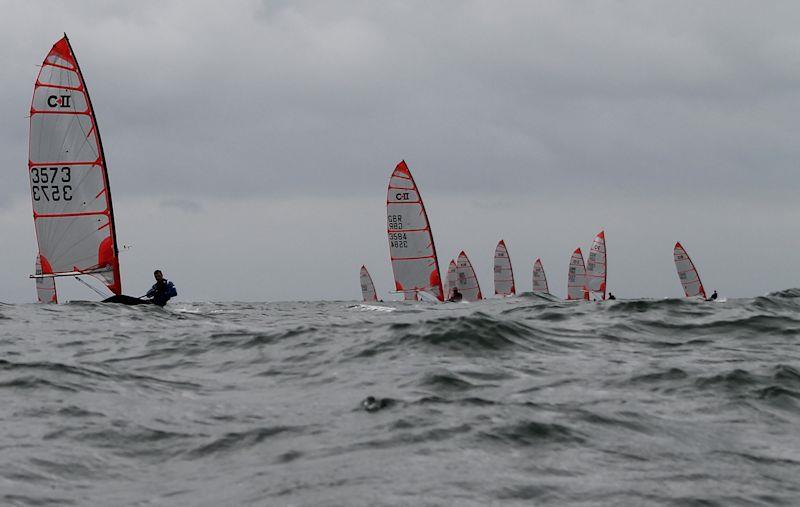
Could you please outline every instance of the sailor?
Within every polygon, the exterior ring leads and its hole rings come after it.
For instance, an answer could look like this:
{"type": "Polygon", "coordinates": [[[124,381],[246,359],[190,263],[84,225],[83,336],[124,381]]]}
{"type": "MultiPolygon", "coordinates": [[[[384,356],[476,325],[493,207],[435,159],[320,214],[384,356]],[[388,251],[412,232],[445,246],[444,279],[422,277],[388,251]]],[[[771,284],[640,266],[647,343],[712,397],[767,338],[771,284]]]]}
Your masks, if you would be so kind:
{"type": "Polygon", "coordinates": [[[458,291],[457,287],[453,287],[451,295],[449,299],[448,298],[448,302],[460,302],[462,299],[462,294],[458,291]]]}
{"type": "Polygon", "coordinates": [[[610,300],[616,300],[616,297],[613,295],[614,294],[609,292],[608,295],[607,299],[610,300]]]}
{"type": "Polygon", "coordinates": [[[153,304],[162,307],[166,305],[167,301],[173,297],[177,296],[177,291],[173,283],[164,278],[161,270],[154,270],[154,277],[156,282],[144,297],[150,299],[153,304]]]}
{"type": "Polygon", "coordinates": [[[711,296],[706,300],[709,301],[713,301],[717,299],[718,297],[717,291],[715,289],[711,296]]]}

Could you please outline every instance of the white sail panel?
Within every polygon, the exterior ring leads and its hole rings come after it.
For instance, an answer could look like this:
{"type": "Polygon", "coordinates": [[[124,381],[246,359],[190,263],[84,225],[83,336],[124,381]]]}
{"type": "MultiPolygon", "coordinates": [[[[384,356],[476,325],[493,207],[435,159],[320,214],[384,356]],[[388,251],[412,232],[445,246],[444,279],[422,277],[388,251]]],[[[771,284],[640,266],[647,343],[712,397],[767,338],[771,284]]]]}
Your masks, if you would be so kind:
{"type": "Polygon", "coordinates": [[[567,300],[588,300],[588,289],[586,285],[586,270],[584,260],[582,254],[581,249],[577,248],[573,253],[570,259],[568,277],[567,300]]]}
{"type": "Polygon", "coordinates": [[[89,273],[103,281],[114,294],[121,294],[118,254],[106,164],[96,120],[87,89],[75,56],[65,36],[53,46],[44,61],[36,81],[30,110],[29,175],[34,220],[43,274],[55,274],[79,271],[89,273]]]}
{"type": "Polygon", "coordinates": [[[549,294],[549,290],[545,273],[541,260],[537,258],[534,264],[533,271],[533,281],[532,288],[533,292],[545,293],[549,294]]]}
{"type": "Polygon", "coordinates": [[[674,247],[673,255],[678,276],[686,297],[695,297],[700,296],[705,299],[706,295],[703,285],[700,279],[699,274],[687,252],[678,241],[674,247]]]}
{"type": "Polygon", "coordinates": [[[362,294],[363,301],[368,302],[374,302],[378,301],[378,300],[374,284],[370,275],[366,267],[362,265],[360,269],[360,283],[362,294]]]}
{"type": "Polygon", "coordinates": [[[418,300],[418,291],[425,291],[435,296],[438,300],[443,301],[444,296],[435,247],[428,218],[418,189],[405,162],[401,161],[396,167],[390,178],[387,194],[387,229],[391,260],[395,281],[396,290],[404,293],[404,299],[418,300]]]}
{"type": "Polygon", "coordinates": [[[446,299],[450,299],[452,296],[453,288],[457,286],[457,265],[455,261],[451,259],[448,268],[446,279],[446,287],[445,289],[446,299]]]}
{"type": "Polygon", "coordinates": [[[482,295],[477,277],[471,263],[466,254],[462,251],[457,258],[456,277],[456,285],[464,300],[467,301],[476,301],[482,299],[482,295]]]}
{"type": "MultiPolygon", "coordinates": [[[[35,283],[37,294],[38,303],[58,303],[57,298],[56,283],[54,278],[49,277],[47,278],[36,278],[35,283]]],[[[40,275],[42,274],[42,268],[41,259],[38,254],[35,261],[35,274],[40,275]]]]}
{"type": "Polygon", "coordinates": [[[594,239],[590,250],[586,268],[587,272],[587,286],[592,293],[601,300],[605,300],[606,296],[607,266],[606,244],[604,231],[600,231],[594,239]]]}
{"type": "Polygon", "coordinates": [[[513,270],[511,263],[509,254],[504,240],[501,239],[497,245],[494,255],[494,264],[493,268],[494,276],[495,294],[505,296],[514,295],[516,292],[514,281],[513,270]]]}

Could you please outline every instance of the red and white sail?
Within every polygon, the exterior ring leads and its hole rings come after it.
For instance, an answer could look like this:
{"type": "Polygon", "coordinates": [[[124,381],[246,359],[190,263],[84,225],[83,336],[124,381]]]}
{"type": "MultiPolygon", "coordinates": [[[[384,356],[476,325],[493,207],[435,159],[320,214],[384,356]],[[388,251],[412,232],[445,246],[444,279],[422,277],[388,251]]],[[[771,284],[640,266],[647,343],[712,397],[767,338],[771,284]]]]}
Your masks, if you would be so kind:
{"type": "Polygon", "coordinates": [[[448,268],[446,278],[446,283],[445,290],[446,298],[449,299],[452,295],[453,288],[457,286],[457,265],[455,261],[451,259],[448,268]]]}
{"type": "Polygon", "coordinates": [[[387,228],[391,260],[395,281],[396,290],[404,293],[404,299],[416,300],[420,291],[427,292],[440,301],[444,301],[444,296],[435,247],[429,222],[421,196],[408,167],[402,160],[396,167],[390,178],[387,195],[387,228]]]}
{"type": "Polygon", "coordinates": [[[605,300],[606,296],[607,266],[606,241],[605,240],[604,231],[600,231],[594,239],[590,250],[586,268],[587,274],[587,285],[591,293],[598,299],[605,300]]]}
{"type": "Polygon", "coordinates": [[[362,293],[362,297],[364,302],[377,302],[378,300],[377,295],[373,281],[366,267],[362,265],[360,269],[360,284],[362,293]]]}
{"type": "Polygon", "coordinates": [[[115,294],[121,294],[121,285],[115,228],[106,163],[95,116],[84,80],[68,39],[66,35],[51,48],[45,59],[36,80],[30,112],[29,162],[28,167],[35,227],[43,274],[60,276],[82,274],[90,274],[98,278],[115,294]]]}
{"type": "MultiPolygon", "coordinates": [[[[38,303],[57,303],[57,295],[55,279],[53,278],[35,278],[35,283],[37,294],[38,303]]],[[[35,261],[35,274],[41,275],[42,273],[40,257],[38,254],[35,261]]]]}
{"type": "Polygon", "coordinates": [[[508,250],[502,238],[497,245],[494,255],[494,267],[493,265],[495,293],[496,295],[507,296],[514,295],[516,292],[514,281],[513,271],[508,250]]]}
{"type": "Polygon", "coordinates": [[[586,282],[586,269],[582,253],[580,248],[576,248],[571,257],[569,265],[568,277],[567,300],[589,300],[588,288],[586,282]]]}
{"type": "Polygon", "coordinates": [[[482,299],[482,295],[478,280],[472,265],[464,251],[462,251],[457,258],[456,277],[456,285],[464,300],[467,301],[476,301],[482,299]]]}
{"type": "Polygon", "coordinates": [[[686,297],[695,297],[700,296],[705,299],[707,296],[697,270],[691,259],[686,251],[678,241],[674,247],[673,255],[675,264],[679,279],[684,291],[686,297]]]}
{"type": "Polygon", "coordinates": [[[533,292],[540,293],[544,293],[549,294],[549,290],[547,281],[544,269],[541,261],[538,257],[534,263],[533,270],[533,279],[532,288],[533,292]]]}

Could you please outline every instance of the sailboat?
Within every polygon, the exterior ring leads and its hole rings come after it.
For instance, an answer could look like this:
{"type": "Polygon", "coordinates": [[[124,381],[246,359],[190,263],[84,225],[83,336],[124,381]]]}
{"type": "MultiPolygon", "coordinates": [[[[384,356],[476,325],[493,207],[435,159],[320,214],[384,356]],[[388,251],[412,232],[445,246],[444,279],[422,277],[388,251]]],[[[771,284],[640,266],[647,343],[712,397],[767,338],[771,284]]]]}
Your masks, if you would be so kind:
{"type": "Polygon", "coordinates": [[[505,242],[501,239],[497,245],[494,255],[494,278],[495,294],[502,296],[510,296],[516,293],[514,281],[513,270],[511,263],[510,258],[505,242]]]}
{"type": "Polygon", "coordinates": [[[391,262],[397,291],[402,292],[405,300],[433,299],[444,301],[444,295],[436,251],[429,222],[421,196],[408,167],[405,161],[400,161],[390,177],[387,194],[387,229],[391,262]]]}
{"type": "Polygon", "coordinates": [[[706,293],[696,268],[688,254],[679,241],[674,246],[673,256],[678,276],[686,297],[701,297],[706,300],[706,293]]]}
{"type": "Polygon", "coordinates": [[[586,283],[586,269],[582,253],[580,248],[576,248],[570,259],[568,275],[567,300],[589,300],[589,295],[586,283]]]}
{"type": "Polygon", "coordinates": [[[363,264],[360,269],[360,284],[362,293],[362,297],[364,302],[377,302],[378,300],[374,284],[372,279],[366,267],[363,264]]]}
{"type": "Polygon", "coordinates": [[[445,289],[446,299],[450,299],[452,296],[453,288],[456,287],[457,281],[457,265],[455,261],[451,259],[450,264],[449,262],[446,278],[446,284],[445,289]]]}
{"type": "Polygon", "coordinates": [[[456,285],[459,291],[462,295],[464,301],[477,301],[482,299],[482,295],[478,280],[472,265],[465,252],[461,251],[457,259],[456,278],[456,285]]]}
{"type": "Polygon", "coordinates": [[[605,300],[606,296],[607,268],[607,263],[606,244],[604,231],[600,231],[594,239],[590,250],[586,270],[587,286],[589,290],[596,299],[605,300]]]}
{"type": "MultiPolygon", "coordinates": [[[[34,222],[39,254],[37,260],[40,267],[37,274],[30,276],[38,280],[89,275],[99,280],[112,294],[123,299],[122,292],[116,230],[106,162],[96,117],[83,76],[68,38],[65,34],[50,50],[44,60],[36,80],[30,112],[29,173],[34,222]]],[[[36,287],[49,292],[50,284],[41,281],[36,287]]],[[[52,287],[55,298],[55,282],[52,287]]]]}
{"type": "Polygon", "coordinates": [[[535,293],[540,293],[549,294],[549,290],[547,281],[544,269],[541,261],[538,257],[534,263],[533,272],[533,276],[532,291],[535,293]]]}

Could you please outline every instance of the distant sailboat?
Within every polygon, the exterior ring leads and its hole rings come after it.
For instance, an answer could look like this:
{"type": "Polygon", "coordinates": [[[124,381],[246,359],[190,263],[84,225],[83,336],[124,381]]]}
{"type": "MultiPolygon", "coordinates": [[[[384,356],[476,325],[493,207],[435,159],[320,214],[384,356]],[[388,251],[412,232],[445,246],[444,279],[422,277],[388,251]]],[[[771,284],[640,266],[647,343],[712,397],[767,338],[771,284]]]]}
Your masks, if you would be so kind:
{"type": "MultiPolygon", "coordinates": [[[[77,60],[65,34],[51,49],[45,59],[36,80],[30,113],[29,171],[34,222],[39,250],[40,273],[32,276],[38,280],[62,276],[90,275],[98,279],[115,295],[121,294],[121,282],[116,234],[107,168],[94,110],[77,60]]],[[[50,286],[42,282],[43,291],[50,286]]],[[[52,291],[55,298],[55,283],[52,291]]]]}
{"type": "MultiPolygon", "coordinates": [[[[37,294],[38,303],[58,303],[55,279],[53,278],[36,278],[35,283],[37,294]]],[[[41,275],[42,273],[40,256],[38,254],[35,261],[35,275],[41,275]]]]}
{"type": "Polygon", "coordinates": [[[606,244],[604,231],[600,231],[594,239],[590,250],[586,268],[587,274],[587,284],[589,291],[593,294],[595,298],[602,300],[606,300],[607,264],[606,244]]]}
{"type": "Polygon", "coordinates": [[[387,194],[387,229],[390,251],[390,255],[395,281],[396,290],[403,293],[406,300],[420,300],[419,292],[425,292],[441,301],[445,300],[435,247],[429,222],[421,196],[408,167],[402,160],[396,167],[390,178],[387,194]]]}
{"type": "Polygon", "coordinates": [[[576,248],[571,257],[569,265],[568,279],[567,300],[589,300],[589,294],[586,282],[586,269],[582,253],[580,248],[576,248]]]}
{"type": "Polygon", "coordinates": [[[457,265],[455,261],[451,259],[449,264],[447,273],[446,278],[446,285],[445,289],[446,299],[450,299],[452,296],[453,288],[456,287],[457,281],[457,265]]]}
{"type": "Polygon", "coordinates": [[[514,281],[513,270],[511,263],[510,258],[505,242],[501,239],[497,245],[494,256],[494,283],[496,295],[507,296],[514,295],[516,292],[514,281]]]}
{"type": "Polygon", "coordinates": [[[538,293],[542,293],[549,294],[549,290],[547,281],[544,269],[541,261],[538,257],[534,263],[533,272],[533,281],[532,288],[533,292],[538,293]]]}
{"type": "Polygon", "coordinates": [[[457,261],[456,280],[456,284],[465,301],[476,301],[482,299],[482,295],[477,277],[470,261],[463,250],[459,255],[457,261]]]}
{"type": "Polygon", "coordinates": [[[687,252],[682,246],[680,242],[677,242],[674,247],[673,255],[678,276],[686,297],[701,297],[706,300],[706,292],[700,279],[699,274],[687,252]]]}
{"type": "Polygon", "coordinates": [[[362,265],[360,269],[360,284],[362,293],[362,297],[364,302],[377,302],[378,300],[377,295],[373,281],[366,267],[362,265]]]}

